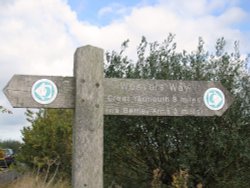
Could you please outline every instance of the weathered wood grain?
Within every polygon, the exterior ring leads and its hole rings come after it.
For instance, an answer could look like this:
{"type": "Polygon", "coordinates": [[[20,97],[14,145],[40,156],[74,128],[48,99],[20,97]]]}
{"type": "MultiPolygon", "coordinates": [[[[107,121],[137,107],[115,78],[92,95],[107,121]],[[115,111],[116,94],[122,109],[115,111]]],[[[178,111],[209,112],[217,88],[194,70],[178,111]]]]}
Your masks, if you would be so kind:
{"type": "MultiPolygon", "coordinates": [[[[228,108],[231,104],[233,100],[231,96],[225,88],[219,83],[203,81],[187,81],[165,80],[152,80],[130,79],[117,79],[113,78],[107,79],[104,79],[104,115],[134,115],[141,116],[139,115],[152,116],[207,116],[222,115],[228,108]],[[204,92],[211,87],[218,88],[223,91],[225,95],[226,103],[222,109],[217,111],[208,110],[203,101],[204,92]]],[[[6,87],[4,91],[11,103],[15,107],[49,108],[74,108],[75,101],[75,85],[73,77],[59,77],[37,76],[33,76],[15,75],[6,87]],[[55,82],[58,88],[58,96],[53,103],[46,105],[42,105],[33,100],[31,96],[31,87],[34,82],[43,78],[50,79],[55,82]]]]}
{"type": "Polygon", "coordinates": [[[76,49],[74,61],[74,73],[76,86],[75,103],[75,121],[73,131],[73,160],[72,183],[74,188],[103,188],[103,50],[101,49],[90,46],[88,46],[76,49]]]}
{"type": "Polygon", "coordinates": [[[133,115],[142,116],[140,115],[149,116],[213,116],[215,115],[220,116],[228,109],[232,102],[232,97],[226,89],[219,83],[203,81],[187,81],[165,80],[119,79],[105,79],[104,86],[104,103],[105,107],[104,114],[109,115],[133,115]],[[208,88],[218,88],[224,93],[226,102],[222,109],[214,111],[207,108],[203,100],[203,96],[208,88]]]}
{"type": "Polygon", "coordinates": [[[4,92],[6,96],[10,102],[13,107],[18,108],[25,108],[23,107],[32,108],[74,108],[75,104],[75,85],[74,78],[72,77],[49,76],[44,76],[24,75],[14,75],[8,83],[4,89],[4,92]],[[56,84],[58,89],[58,93],[57,97],[52,103],[45,105],[37,103],[32,97],[31,91],[33,85],[37,80],[44,79],[44,78],[48,79],[52,81],[56,84]]]}

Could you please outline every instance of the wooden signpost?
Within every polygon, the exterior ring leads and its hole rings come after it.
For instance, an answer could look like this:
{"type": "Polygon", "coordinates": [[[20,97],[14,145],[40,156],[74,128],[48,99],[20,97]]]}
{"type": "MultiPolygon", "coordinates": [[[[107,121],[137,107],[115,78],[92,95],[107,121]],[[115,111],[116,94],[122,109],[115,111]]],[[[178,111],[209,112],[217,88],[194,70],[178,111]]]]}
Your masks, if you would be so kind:
{"type": "Polygon", "coordinates": [[[94,188],[103,188],[103,115],[125,115],[148,116],[221,116],[229,107],[233,100],[230,94],[220,83],[201,81],[183,81],[124,79],[104,78],[103,73],[103,50],[92,46],[86,46],[77,49],[74,58],[74,77],[40,76],[14,75],[5,88],[4,92],[13,107],[22,108],[26,107],[31,108],[75,108],[75,114],[73,132],[73,165],[72,180],[74,188],[81,188],[85,187],[94,188]]]}

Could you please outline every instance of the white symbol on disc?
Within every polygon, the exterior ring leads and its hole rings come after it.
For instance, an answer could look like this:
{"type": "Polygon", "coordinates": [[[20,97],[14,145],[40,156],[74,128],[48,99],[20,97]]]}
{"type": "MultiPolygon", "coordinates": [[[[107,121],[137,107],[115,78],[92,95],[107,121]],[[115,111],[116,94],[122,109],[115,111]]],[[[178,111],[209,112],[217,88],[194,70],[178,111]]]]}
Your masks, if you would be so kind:
{"type": "Polygon", "coordinates": [[[56,85],[50,80],[46,79],[42,79],[35,82],[32,87],[32,96],[35,101],[41,104],[49,104],[53,102],[57,96],[58,91],[56,85]]]}
{"type": "Polygon", "coordinates": [[[209,88],[204,94],[203,99],[206,106],[207,107],[211,110],[219,110],[223,108],[225,104],[225,98],[224,94],[220,89],[216,88],[209,88]]]}

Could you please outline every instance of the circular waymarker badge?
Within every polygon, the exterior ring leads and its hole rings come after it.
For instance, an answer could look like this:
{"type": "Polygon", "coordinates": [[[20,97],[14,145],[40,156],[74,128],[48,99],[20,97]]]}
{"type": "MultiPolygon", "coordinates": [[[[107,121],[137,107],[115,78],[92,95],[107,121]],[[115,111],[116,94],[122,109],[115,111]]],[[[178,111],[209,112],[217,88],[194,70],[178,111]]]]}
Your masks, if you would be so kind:
{"type": "Polygon", "coordinates": [[[54,82],[50,81],[52,80],[44,79],[40,79],[33,84],[32,89],[32,96],[34,100],[40,104],[49,104],[53,102],[57,96],[58,91],[57,87],[54,82]]]}
{"type": "Polygon", "coordinates": [[[208,109],[209,107],[209,109],[214,111],[219,110],[223,108],[225,104],[225,98],[224,94],[220,89],[216,88],[209,88],[204,94],[203,99],[205,104],[208,109]]]}

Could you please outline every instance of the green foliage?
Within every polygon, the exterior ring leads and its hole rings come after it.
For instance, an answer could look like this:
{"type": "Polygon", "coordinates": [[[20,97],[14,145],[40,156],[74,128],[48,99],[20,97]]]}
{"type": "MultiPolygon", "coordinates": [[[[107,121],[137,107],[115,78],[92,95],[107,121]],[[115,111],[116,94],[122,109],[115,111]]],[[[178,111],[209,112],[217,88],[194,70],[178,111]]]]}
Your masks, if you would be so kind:
{"type": "Polygon", "coordinates": [[[2,149],[6,148],[10,148],[13,149],[14,152],[18,152],[21,146],[21,142],[14,140],[0,140],[0,148],[4,148],[2,149]]]}
{"type": "MultiPolygon", "coordinates": [[[[123,43],[120,52],[106,52],[105,76],[109,78],[113,77],[120,78],[154,79],[173,80],[196,80],[219,81],[234,95],[234,103],[222,117],[153,117],[105,116],[104,123],[104,187],[117,184],[123,187],[135,187],[146,188],[154,186],[169,187],[180,184],[190,187],[202,186],[207,187],[248,187],[250,180],[249,172],[250,168],[250,128],[249,124],[250,114],[250,83],[249,75],[246,69],[247,61],[239,54],[239,42],[235,42],[233,53],[225,52],[226,40],[222,38],[218,39],[215,46],[215,51],[211,53],[205,50],[203,39],[199,38],[196,51],[192,52],[183,51],[177,53],[173,34],[170,34],[162,43],[156,42],[149,43],[144,36],[137,48],[137,59],[135,63],[123,54],[128,46],[128,40],[123,43]],[[187,176],[183,176],[180,172],[188,172],[187,176]]],[[[26,114],[32,126],[22,129],[24,143],[18,158],[30,166],[44,172],[57,170],[65,176],[70,176],[71,169],[72,125],[72,110],[50,109],[35,113],[28,110],[26,114]]]]}
{"type": "Polygon", "coordinates": [[[73,110],[50,109],[46,109],[35,113],[29,110],[28,109],[26,113],[28,121],[31,122],[31,126],[26,127],[22,130],[23,138],[24,143],[18,156],[18,159],[34,169],[38,169],[39,172],[45,172],[45,170],[47,175],[49,170],[51,172],[59,171],[61,176],[70,177],[71,171],[71,162],[72,134],[72,116],[73,110]]]}
{"type": "Polygon", "coordinates": [[[105,71],[106,77],[118,77],[150,79],[183,80],[196,80],[219,81],[234,95],[235,99],[234,103],[230,109],[221,117],[121,117],[109,116],[105,117],[105,182],[107,186],[113,179],[126,187],[149,187],[150,182],[153,178],[153,173],[157,168],[162,170],[161,182],[167,185],[171,185],[173,175],[183,169],[187,169],[189,173],[188,187],[194,187],[198,184],[208,187],[230,187],[230,185],[236,185],[233,187],[247,187],[250,183],[249,171],[250,167],[250,152],[249,148],[250,144],[249,107],[250,88],[249,75],[245,69],[247,60],[242,58],[239,53],[238,42],[235,41],[234,52],[230,53],[225,51],[226,40],[223,38],[218,39],[216,44],[214,53],[210,53],[204,49],[204,41],[199,37],[197,50],[193,52],[189,53],[185,51],[181,52],[176,52],[176,44],[174,41],[174,35],[170,34],[168,38],[161,43],[155,42],[149,44],[144,36],[137,49],[138,60],[135,63],[129,60],[123,53],[127,45],[128,41],[123,44],[122,49],[120,53],[115,52],[107,53],[107,62],[105,71]]]}
{"type": "Polygon", "coordinates": [[[12,114],[12,112],[11,111],[7,109],[2,106],[0,106],[0,111],[1,113],[5,113],[12,114]]]}

